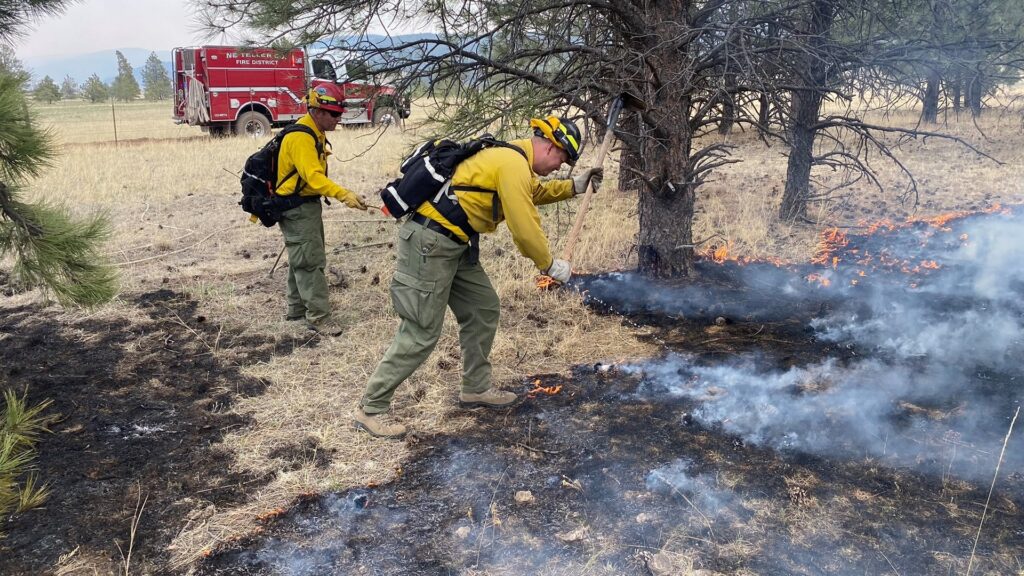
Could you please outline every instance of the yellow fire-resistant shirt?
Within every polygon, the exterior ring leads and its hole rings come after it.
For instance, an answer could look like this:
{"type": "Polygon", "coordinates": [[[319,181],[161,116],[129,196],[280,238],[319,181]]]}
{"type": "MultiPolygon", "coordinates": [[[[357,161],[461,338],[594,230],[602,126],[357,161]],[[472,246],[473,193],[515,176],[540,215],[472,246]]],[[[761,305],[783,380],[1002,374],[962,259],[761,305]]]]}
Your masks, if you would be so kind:
{"type": "MultiPolygon", "coordinates": [[[[506,221],[514,242],[521,253],[532,260],[541,271],[551,266],[553,260],[548,241],[542,230],[537,206],[571,198],[573,194],[573,180],[559,180],[539,181],[532,169],[534,153],[531,139],[523,139],[509,142],[526,152],[527,158],[515,150],[504,147],[488,148],[470,157],[458,165],[452,179],[452,186],[472,186],[495,191],[500,204],[496,219],[493,212],[495,193],[455,190],[455,194],[473,229],[479,233],[492,233],[500,222],[506,221]]],[[[429,201],[418,207],[417,212],[443,225],[464,241],[469,239],[462,230],[444,218],[429,201]]]]}
{"type": "Polygon", "coordinates": [[[317,127],[310,114],[305,114],[296,123],[312,128],[325,153],[318,155],[316,145],[310,135],[304,132],[293,132],[286,135],[281,142],[277,177],[280,184],[277,190],[278,194],[284,196],[292,194],[298,181],[294,175],[285,181],[280,181],[294,169],[297,168],[297,174],[305,184],[300,193],[301,197],[319,195],[341,199],[352,193],[327,177],[327,157],[331,154],[326,145],[326,135],[317,127]]]}

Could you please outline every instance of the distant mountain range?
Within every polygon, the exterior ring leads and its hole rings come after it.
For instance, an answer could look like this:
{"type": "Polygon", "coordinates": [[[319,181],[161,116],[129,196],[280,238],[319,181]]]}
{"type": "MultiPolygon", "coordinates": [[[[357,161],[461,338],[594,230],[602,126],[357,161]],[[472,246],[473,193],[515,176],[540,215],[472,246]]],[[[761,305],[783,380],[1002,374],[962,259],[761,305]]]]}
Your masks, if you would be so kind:
{"type": "MultiPolygon", "coordinates": [[[[24,58],[23,63],[33,74],[33,83],[37,82],[45,76],[49,76],[59,85],[68,74],[79,84],[83,84],[92,74],[96,74],[105,82],[110,83],[117,75],[117,61],[114,49],[89,53],[55,57],[35,58],[24,58]]],[[[141,71],[146,61],[154,50],[139,48],[121,48],[120,50],[132,66],[137,80],[142,83],[141,71]]],[[[161,59],[170,76],[171,64],[171,52],[167,50],[155,50],[156,54],[161,59]]]]}
{"type": "MultiPolygon", "coordinates": [[[[33,74],[33,84],[48,75],[59,84],[68,74],[81,85],[93,74],[98,74],[102,81],[109,83],[117,76],[117,62],[114,49],[66,56],[22,59],[24,64],[33,74]]],[[[137,79],[141,83],[141,70],[150,54],[155,51],[170,75],[171,69],[171,50],[155,50],[133,47],[119,49],[132,66],[137,79]]],[[[363,40],[378,46],[393,46],[433,37],[433,34],[409,34],[390,37],[379,35],[369,35],[363,40]]],[[[355,44],[355,38],[334,37],[328,41],[337,45],[355,44]]],[[[323,49],[326,43],[310,46],[310,53],[315,53],[323,49]]],[[[375,63],[371,58],[371,66],[375,63]]]]}

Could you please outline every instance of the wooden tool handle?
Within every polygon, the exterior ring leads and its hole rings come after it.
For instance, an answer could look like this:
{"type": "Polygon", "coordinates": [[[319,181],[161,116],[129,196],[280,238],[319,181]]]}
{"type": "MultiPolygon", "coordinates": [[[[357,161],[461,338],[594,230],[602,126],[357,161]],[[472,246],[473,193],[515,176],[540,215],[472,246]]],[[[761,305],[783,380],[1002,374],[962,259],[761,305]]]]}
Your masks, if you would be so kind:
{"type": "MultiPolygon", "coordinates": [[[[584,194],[582,201],[573,226],[562,254],[562,260],[571,261],[575,245],[581,232],[584,220],[590,205],[592,198],[595,194],[593,190],[593,186],[588,182],[587,190],[584,194]]],[[[595,161],[595,167],[603,167],[603,163],[613,139],[613,129],[609,128],[605,133],[595,161]]]]}

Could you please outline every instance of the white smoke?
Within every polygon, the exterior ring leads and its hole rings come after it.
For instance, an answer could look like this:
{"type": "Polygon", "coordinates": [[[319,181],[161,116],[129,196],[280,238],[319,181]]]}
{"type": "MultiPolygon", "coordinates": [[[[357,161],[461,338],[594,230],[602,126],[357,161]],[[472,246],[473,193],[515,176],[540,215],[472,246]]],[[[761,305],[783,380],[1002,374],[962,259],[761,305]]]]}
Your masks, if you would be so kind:
{"type": "MultiPolygon", "coordinates": [[[[933,258],[943,266],[914,287],[911,277],[896,273],[856,289],[843,288],[846,301],[837,303],[830,314],[810,321],[818,340],[835,342],[848,352],[844,360],[832,358],[786,370],[766,370],[764,354],[754,351],[734,363],[705,366],[684,355],[672,355],[631,369],[644,376],[637,393],[652,396],[689,397],[699,401],[691,416],[703,425],[719,427],[753,444],[825,455],[881,458],[894,465],[956,472],[969,478],[990,474],[998,444],[1020,399],[1024,365],[1024,262],[1017,247],[1024,246],[1024,219],[996,216],[964,224],[944,251],[914,256],[933,258]],[[961,449],[958,462],[948,462],[955,445],[961,449]]],[[[1011,466],[1021,466],[1020,449],[1007,458],[1011,466]]]]}
{"type": "Polygon", "coordinates": [[[811,322],[825,340],[852,342],[903,358],[927,357],[930,362],[959,367],[985,366],[1000,370],[1021,370],[1024,356],[1024,262],[1017,247],[1024,245],[1024,226],[1020,219],[993,218],[967,224],[962,228],[967,240],[955,250],[938,254],[936,259],[944,264],[919,290],[910,290],[904,285],[879,284],[865,303],[869,306],[867,314],[862,310],[855,314],[842,312],[811,322]]]}
{"type": "Polygon", "coordinates": [[[717,488],[717,482],[714,476],[707,474],[692,474],[693,463],[687,459],[677,459],[671,463],[648,472],[645,483],[647,489],[652,492],[665,494],[675,499],[682,499],[702,514],[718,514],[736,498],[735,493],[717,488]]]}
{"type": "Polygon", "coordinates": [[[691,414],[680,415],[680,426],[689,418],[742,438],[745,442],[784,451],[797,451],[857,460],[867,457],[880,459],[894,466],[910,466],[932,471],[940,469],[973,478],[990,473],[993,462],[991,446],[975,446],[979,438],[992,439],[1008,422],[1009,408],[969,397],[963,385],[938,366],[920,370],[870,359],[842,366],[836,359],[781,371],[765,371],[752,359],[731,365],[699,366],[686,356],[671,355],[659,361],[625,368],[644,377],[638,393],[655,402],[663,397],[690,397],[698,402],[691,414]],[[948,461],[953,449],[952,438],[962,448],[957,462],[948,461]]]}
{"type": "MultiPolygon", "coordinates": [[[[786,317],[801,306],[820,316],[810,323],[818,340],[836,343],[843,356],[817,358],[802,365],[779,368],[769,343],[728,363],[706,364],[707,357],[677,353],[620,368],[638,383],[633,393],[608,392],[616,409],[658,402],[676,426],[703,426],[787,455],[803,453],[974,479],[989,479],[1009,420],[1020,401],[1024,367],[1024,260],[1019,257],[1024,231],[1018,219],[994,217],[957,230],[943,252],[913,255],[942,264],[916,287],[899,272],[866,277],[856,287],[847,283],[851,272],[838,266],[832,291],[808,283],[802,273],[773,267],[735,266],[725,271],[743,286],[717,292],[709,284],[652,288],[649,280],[631,275],[611,275],[586,282],[617,310],[734,318],[786,317]]],[[[339,573],[338,566],[361,566],[374,573],[415,573],[408,556],[425,545],[434,547],[429,556],[498,573],[586,573],[592,566],[574,565],[564,550],[579,546],[606,546],[614,534],[630,536],[686,523],[678,508],[666,505],[670,499],[689,511],[694,535],[712,522],[737,522],[743,511],[742,483],[736,493],[722,486],[708,461],[698,466],[690,444],[654,445],[653,458],[669,457],[655,464],[645,459],[643,447],[588,411],[571,403],[547,409],[541,404],[533,409],[529,426],[514,437],[554,454],[585,439],[580,461],[554,475],[537,451],[517,458],[479,438],[456,438],[429,454],[432,464],[418,471],[419,489],[434,487],[411,514],[396,494],[402,487],[327,495],[314,512],[290,515],[294,534],[262,541],[259,549],[239,554],[237,563],[275,574],[309,575],[339,573]],[[523,520],[532,505],[558,511],[551,525],[538,526],[523,520]],[[558,538],[585,525],[594,533],[575,541],[558,538]],[[538,503],[517,504],[514,493],[529,489],[538,503]],[[617,436],[621,452],[598,449],[606,438],[617,436]],[[426,538],[423,514],[436,515],[426,538]],[[647,500],[642,489],[657,496],[647,500]]],[[[821,547],[792,546],[784,531],[770,537],[760,554],[788,559],[805,552],[807,561],[834,556],[838,540],[823,539],[821,547]]],[[[1018,433],[1001,468],[1004,476],[1021,469],[1024,450],[1018,433]]],[[[918,247],[928,235],[919,230],[903,242],[918,247]]]]}

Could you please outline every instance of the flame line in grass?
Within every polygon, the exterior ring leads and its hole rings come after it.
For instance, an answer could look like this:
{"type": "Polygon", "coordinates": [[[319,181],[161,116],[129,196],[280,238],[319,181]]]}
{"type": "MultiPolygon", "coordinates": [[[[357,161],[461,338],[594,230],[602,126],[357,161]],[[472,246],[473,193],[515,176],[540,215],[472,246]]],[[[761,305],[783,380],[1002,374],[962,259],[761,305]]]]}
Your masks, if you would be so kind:
{"type": "MultiPolygon", "coordinates": [[[[872,222],[862,221],[850,228],[864,228],[864,233],[851,236],[838,227],[831,227],[822,232],[814,254],[809,264],[822,266],[824,270],[807,274],[805,278],[808,282],[826,288],[833,286],[835,281],[830,272],[839,270],[841,264],[859,266],[853,273],[857,276],[849,279],[849,285],[856,286],[868,273],[867,269],[878,271],[897,271],[910,276],[925,274],[941,269],[943,265],[934,259],[927,258],[923,259],[903,258],[884,252],[873,254],[855,244],[851,247],[851,240],[899,232],[924,225],[930,229],[924,234],[923,247],[936,233],[952,233],[952,223],[974,216],[995,214],[1012,215],[1015,205],[1004,205],[997,203],[987,208],[976,211],[956,211],[929,217],[908,218],[901,222],[886,219],[872,222]]],[[[797,269],[798,263],[777,258],[758,259],[732,255],[733,244],[728,239],[723,246],[710,247],[699,254],[699,258],[721,264],[732,262],[742,265],[756,263],[769,264],[782,268],[797,269]]],[[[968,234],[964,233],[957,237],[962,246],[969,241],[968,234]]],[[[912,280],[908,285],[915,289],[920,282],[912,280]]]]}

